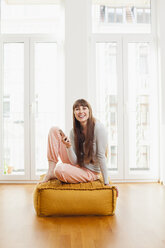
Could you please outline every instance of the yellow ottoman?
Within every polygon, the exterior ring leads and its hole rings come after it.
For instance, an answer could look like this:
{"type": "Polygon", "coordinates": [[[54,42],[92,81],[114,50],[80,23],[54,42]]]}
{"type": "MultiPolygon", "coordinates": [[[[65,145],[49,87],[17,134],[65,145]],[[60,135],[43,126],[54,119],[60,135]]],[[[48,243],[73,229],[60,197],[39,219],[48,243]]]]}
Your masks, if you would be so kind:
{"type": "MultiPolygon", "coordinates": [[[[81,215],[112,215],[115,213],[116,203],[118,192],[117,188],[114,186],[104,186],[102,177],[97,180],[92,182],[72,184],[62,182],[57,179],[53,179],[48,182],[36,185],[36,186],[33,192],[33,197],[34,207],[36,212],[38,216],[51,216],[55,215],[58,216],[81,215]]],[[[44,175],[40,177],[42,178],[44,175]]]]}

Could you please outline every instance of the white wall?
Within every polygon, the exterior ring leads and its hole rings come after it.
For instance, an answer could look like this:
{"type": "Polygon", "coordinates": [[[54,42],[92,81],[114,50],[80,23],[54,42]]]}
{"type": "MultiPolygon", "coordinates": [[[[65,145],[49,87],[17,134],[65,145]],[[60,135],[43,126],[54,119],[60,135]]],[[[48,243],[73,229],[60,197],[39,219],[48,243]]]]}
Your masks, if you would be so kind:
{"type": "Polygon", "coordinates": [[[158,36],[159,59],[159,70],[160,88],[160,179],[165,185],[165,29],[164,25],[165,21],[165,1],[163,0],[158,0],[157,3],[157,16],[158,20],[157,24],[158,36]]]}
{"type": "Polygon", "coordinates": [[[65,7],[67,8],[67,12],[65,14],[65,61],[66,61],[65,66],[65,72],[66,88],[65,92],[66,106],[66,114],[65,112],[66,120],[66,133],[69,134],[69,131],[72,127],[72,108],[74,101],[80,98],[84,98],[87,99],[88,85],[88,43],[88,36],[87,34],[88,30],[87,19],[88,21],[87,14],[87,5],[89,0],[65,0],[65,7]],[[70,14],[72,9],[72,15],[70,14]]]}

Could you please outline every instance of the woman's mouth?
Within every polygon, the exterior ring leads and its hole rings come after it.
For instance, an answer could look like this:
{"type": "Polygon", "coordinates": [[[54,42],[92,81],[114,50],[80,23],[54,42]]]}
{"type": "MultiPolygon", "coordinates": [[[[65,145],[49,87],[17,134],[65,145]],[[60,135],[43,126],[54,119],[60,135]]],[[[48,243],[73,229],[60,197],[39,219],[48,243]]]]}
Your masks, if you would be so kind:
{"type": "Polygon", "coordinates": [[[86,116],[84,115],[78,115],[79,118],[84,118],[86,116]]]}

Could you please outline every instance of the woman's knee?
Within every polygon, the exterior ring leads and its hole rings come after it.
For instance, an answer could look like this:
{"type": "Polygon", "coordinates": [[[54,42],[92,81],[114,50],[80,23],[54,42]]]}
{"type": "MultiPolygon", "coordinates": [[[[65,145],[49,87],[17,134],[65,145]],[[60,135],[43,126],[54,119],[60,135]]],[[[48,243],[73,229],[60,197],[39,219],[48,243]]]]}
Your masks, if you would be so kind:
{"type": "Polygon", "coordinates": [[[55,126],[52,126],[49,130],[49,134],[53,134],[58,132],[59,131],[59,127],[55,126]]]}
{"type": "Polygon", "coordinates": [[[60,136],[59,131],[59,127],[54,126],[50,128],[48,135],[48,138],[50,141],[53,137],[53,139],[56,138],[59,140],[60,136]]]}

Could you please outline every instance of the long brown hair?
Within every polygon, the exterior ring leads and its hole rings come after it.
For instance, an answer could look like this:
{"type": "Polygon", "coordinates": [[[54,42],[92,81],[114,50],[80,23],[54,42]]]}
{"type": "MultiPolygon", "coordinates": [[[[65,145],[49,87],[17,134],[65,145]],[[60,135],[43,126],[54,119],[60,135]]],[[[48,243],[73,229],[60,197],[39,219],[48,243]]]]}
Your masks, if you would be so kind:
{"type": "Polygon", "coordinates": [[[73,123],[74,137],[75,147],[77,158],[78,164],[81,166],[85,165],[83,164],[86,163],[93,163],[93,142],[94,136],[95,118],[93,117],[92,110],[92,109],[90,105],[86,100],[82,99],[79,99],[74,103],[73,108],[73,123]],[[74,112],[75,108],[80,107],[78,106],[83,106],[88,107],[89,111],[89,117],[87,121],[87,131],[86,136],[84,135],[82,126],[81,126],[79,121],[75,118],[74,112]],[[83,149],[83,143],[85,142],[84,148],[86,149],[83,149]]]}

